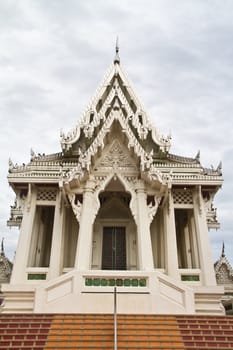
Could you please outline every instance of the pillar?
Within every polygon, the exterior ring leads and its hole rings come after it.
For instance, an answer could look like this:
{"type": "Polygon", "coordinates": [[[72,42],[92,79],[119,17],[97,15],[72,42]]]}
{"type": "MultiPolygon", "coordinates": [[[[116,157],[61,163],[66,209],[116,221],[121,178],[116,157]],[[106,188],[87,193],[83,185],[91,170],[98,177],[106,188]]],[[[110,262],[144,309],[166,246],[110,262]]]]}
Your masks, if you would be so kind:
{"type": "Polygon", "coordinates": [[[177,245],[176,232],[175,220],[173,200],[171,193],[171,191],[169,191],[168,198],[168,200],[164,208],[163,213],[164,213],[165,243],[166,268],[168,276],[172,277],[176,280],[180,280],[178,261],[177,245]]]}
{"type": "Polygon", "coordinates": [[[86,184],[83,194],[83,201],[81,214],[80,219],[80,223],[78,241],[76,254],[75,267],[80,270],[86,270],[90,269],[91,263],[92,240],[93,228],[93,224],[95,216],[94,209],[94,197],[93,193],[95,184],[93,180],[89,180],[86,184]]]}
{"type": "Polygon", "coordinates": [[[27,268],[31,242],[33,229],[33,223],[35,215],[36,205],[36,191],[30,183],[29,188],[23,211],[23,217],[21,225],[17,248],[11,277],[11,284],[19,284],[24,283],[27,279],[26,270],[27,268]]]}
{"type": "Polygon", "coordinates": [[[140,270],[153,270],[154,268],[152,249],[150,229],[150,225],[149,221],[147,203],[147,198],[144,186],[144,182],[140,181],[137,186],[136,190],[137,198],[137,220],[138,246],[139,266],[140,270]]]}
{"type": "Polygon", "coordinates": [[[49,272],[48,270],[47,280],[54,278],[60,275],[61,271],[61,264],[62,242],[63,225],[64,213],[64,207],[62,201],[62,195],[60,190],[57,196],[55,211],[52,238],[51,251],[50,255],[49,272]]]}
{"type": "Polygon", "coordinates": [[[200,186],[194,193],[194,212],[197,234],[197,238],[199,251],[200,263],[200,267],[202,272],[203,284],[207,286],[211,286],[216,285],[216,281],[212,256],[212,253],[210,243],[207,223],[206,218],[206,213],[201,192],[200,186]]]}

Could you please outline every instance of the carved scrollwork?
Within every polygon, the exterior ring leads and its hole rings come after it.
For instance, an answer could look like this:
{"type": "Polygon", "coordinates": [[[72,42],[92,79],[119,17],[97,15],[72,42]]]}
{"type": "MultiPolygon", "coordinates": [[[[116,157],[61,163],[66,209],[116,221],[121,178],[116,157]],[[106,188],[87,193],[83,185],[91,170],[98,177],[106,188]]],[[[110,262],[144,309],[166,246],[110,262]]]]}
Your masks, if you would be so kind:
{"type": "Polygon", "coordinates": [[[74,178],[78,180],[81,180],[83,178],[84,174],[84,172],[80,163],[78,165],[69,171],[65,173],[63,173],[63,178],[65,182],[69,182],[74,178]]]}
{"type": "Polygon", "coordinates": [[[163,176],[161,172],[153,165],[152,164],[148,172],[148,177],[150,181],[157,181],[161,183],[164,183],[165,178],[163,176]]]}
{"type": "Polygon", "coordinates": [[[220,225],[219,224],[217,218],[217,209],[213,207],[214,193],[206,192],[205,191],[202,193],[204,204],[204,206],[206,214],[207,225],[210,227],[215,227],[215,228],[220,225]]]}
{"type": "Polygon", "coordinates": [[[153,219],[154,218],[161,200],[161,196],[154,196],[153,198],[147,206],[148,208],[148,213],[149,223],[151,223],[153,219]]]}
{"type": "Polygon", "coordinates": [[[76,194],[72,193],[69,193],[68,196],[70,202],[75,216],[78,222],[80,222],[80,220],[82,209],[82,203],[76,198],[76,194]]]}

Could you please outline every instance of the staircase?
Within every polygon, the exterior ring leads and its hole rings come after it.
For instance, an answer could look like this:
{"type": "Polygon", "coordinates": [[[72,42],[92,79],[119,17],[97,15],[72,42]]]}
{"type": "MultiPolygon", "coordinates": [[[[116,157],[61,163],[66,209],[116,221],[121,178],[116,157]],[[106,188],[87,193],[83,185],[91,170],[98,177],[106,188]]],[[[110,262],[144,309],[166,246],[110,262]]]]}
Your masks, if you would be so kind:
{"type": "MultiPolygon", "coordinates": [[[[113,315],[101,314],[0,314],[0,349],[35,350],[43,350],[47,349],[54,350],[76,349],[80,350],[95,349],[111,350],[115,347],[113,343],[114,335],[113,315]]],[[[118,315],[118,350],[143,350],[152,349],[169,350],[173,349],[180,350],[202,350],[233,349],[233,316],[227,316],[171,315],[118,315]]]]}

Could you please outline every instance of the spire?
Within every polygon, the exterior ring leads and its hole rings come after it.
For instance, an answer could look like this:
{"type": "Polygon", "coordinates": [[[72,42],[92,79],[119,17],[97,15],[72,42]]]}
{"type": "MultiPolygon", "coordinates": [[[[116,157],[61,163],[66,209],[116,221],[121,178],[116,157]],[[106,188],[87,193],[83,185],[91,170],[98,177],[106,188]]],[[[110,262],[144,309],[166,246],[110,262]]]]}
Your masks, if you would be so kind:
{"type": "Polygon", "coordinates": [[[222,249],[222,254],[221,254],[223,258],[225,255],[225,245],[223,240],[222,249]]]}
{"type": "Polygon", "coordinates": [[[116,40],[115,53],[114,64],[120,64],[119,49],[118,38],[118,36],[116,40]]]}
{"type": "Polygon", "coordinates": [[[3,241],[4,243],[4,238],[2,238],[1,245],[1,253],[0,254],[3,255],[4,255],[4,245],[3,241]]]}
{"type": "Polygon", "coordinates": [[[225,246],[223,241],[222,250],[221,256],[224,257],[225,257],[225,246]]]}

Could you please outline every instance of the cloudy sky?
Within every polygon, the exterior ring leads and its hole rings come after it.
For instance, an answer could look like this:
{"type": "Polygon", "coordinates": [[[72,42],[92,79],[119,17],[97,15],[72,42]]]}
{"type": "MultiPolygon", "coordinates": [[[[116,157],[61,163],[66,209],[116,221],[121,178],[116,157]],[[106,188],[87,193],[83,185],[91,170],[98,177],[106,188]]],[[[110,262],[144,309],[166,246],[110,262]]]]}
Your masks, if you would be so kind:
{"type": "Polygon", "coordinates": [[[221,230],[210,232],[214,261],[219,257],[223,239],[228,258],[233,266],[233,115],[233,20],[233,1],[229,0],[87,0],[5,0],[0,2],[0,117],[1,127],[0,150],[0,238],[5,236],[5,252],[12,259],[15,251],[18,237],[18,229],[7,229],[6,222],[9,217],[10,206],[14,201],[14,194],[7,182],[8,164],[9,157],[17,164],[29,162],[31,147],[35,152],[48,153],[60,152],[59,134],[61,129],[68,131],[74,126],[94,93],[105,72],[113,60],[116,35],[119,37],[121,63],[128,75],[138,96],[152,120],[163,134],[172,133],[172,153],[194,157],[200,148],[202,165],[206,167],[217,166],[221,159],[223,163],[224,186],[218,193],[214,203],[218,210],[218,218],[221,223],[221,230]]]}

